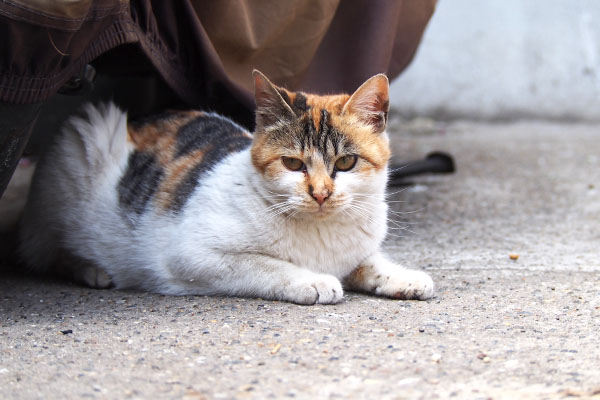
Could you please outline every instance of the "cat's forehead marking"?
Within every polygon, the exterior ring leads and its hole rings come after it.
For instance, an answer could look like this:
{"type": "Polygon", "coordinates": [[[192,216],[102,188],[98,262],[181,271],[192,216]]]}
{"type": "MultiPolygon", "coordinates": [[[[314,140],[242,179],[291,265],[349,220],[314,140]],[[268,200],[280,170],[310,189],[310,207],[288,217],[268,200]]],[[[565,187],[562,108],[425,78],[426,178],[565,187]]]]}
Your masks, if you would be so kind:
{"type": "Polygon", "coordinates": [[[349,100],[350,96],[346,94],[330,95],[320,95],[308,94],[301,92],[292,92],[282,88],[278,88],[278,91],[286,103],[290,106],[297,116],[301,116],[305,113],[309,112],[315,120],[318,126],[321,110],[326,110],[331,114],[340,115],[344,105],[349,100]]]}
{"type": "Polygon", "coordinates": [[[315,148],[320,152],[325,162],[330,163],[333,157],[337,156],[341,152],[352,152],[354,147],[348,137],[331,123],[332,116],[337,116],[341,114],[344,105],[350,97],[344,94],[340,95],[327,95],[323,96],[306,94],[302,92],[291,93],[286,91],[287,98],[283,99],[288,101],[295,113],[301,118],[304,129],[298,139],[300,146],[300,150],[304,151],[309,148],[315,148]]]}
{"type": "Polygon", "coordinates": [[[356,146],[352,142],[349,137],[334,126],[331,122],[331,113],[326,109],[310,109],[318,112],[318,118],[312,113],[306,116],[303,122],[304,129],[299,138],[301,152],[311,149],[318,151],[325,162],[329,163],[341,153],[350,154],[356,150],[356,146]]]}

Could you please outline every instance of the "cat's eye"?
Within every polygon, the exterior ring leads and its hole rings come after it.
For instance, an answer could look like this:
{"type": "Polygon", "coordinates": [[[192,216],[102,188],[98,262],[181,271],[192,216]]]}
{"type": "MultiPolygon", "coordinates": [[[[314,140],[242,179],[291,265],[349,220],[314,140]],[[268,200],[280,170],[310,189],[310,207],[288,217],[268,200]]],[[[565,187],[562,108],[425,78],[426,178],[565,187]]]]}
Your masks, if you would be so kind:
{"type": "Polygon", "coordinates": [[[355,155],[347,155],[339,158],[335,163],[335,168],[339,171],[347,171],[351,169],[355,166],[357,160],[357,156],[355,155]]]}
{"type": "Polygon", "coordinates": [[[290,157],[282,157],[282,161],[285,167],[293,171],[299,171],[304,167],[304,163],[300,160],[296,158],[290,157]]]}

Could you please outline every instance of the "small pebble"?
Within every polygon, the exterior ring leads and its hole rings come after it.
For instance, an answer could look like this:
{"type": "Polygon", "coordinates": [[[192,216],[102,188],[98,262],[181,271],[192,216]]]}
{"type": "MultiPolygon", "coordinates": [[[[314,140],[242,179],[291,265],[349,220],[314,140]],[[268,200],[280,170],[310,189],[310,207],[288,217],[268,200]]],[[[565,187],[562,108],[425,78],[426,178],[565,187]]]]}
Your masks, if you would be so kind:
{"type": "Polygon", "coordinates": [[[282,345],[278,343],[278,345],[277,343],[271,351],[271,354],[275,354],[279,351],[282,346],[282,345]]]}
{"type": "Polygon", "coordinates": [[[514,254],[509,254],[509,257],[510,259],[515,261],[519,259],[519,254],[516,254],[512,253],[514,254]]]}
{"type": "Polygon", "coordinates": [[[60,333],[62,333],[64,335],[71,334],[74,332],[70,329],[65,329],[67,330],[61,330],[60,333]]]}

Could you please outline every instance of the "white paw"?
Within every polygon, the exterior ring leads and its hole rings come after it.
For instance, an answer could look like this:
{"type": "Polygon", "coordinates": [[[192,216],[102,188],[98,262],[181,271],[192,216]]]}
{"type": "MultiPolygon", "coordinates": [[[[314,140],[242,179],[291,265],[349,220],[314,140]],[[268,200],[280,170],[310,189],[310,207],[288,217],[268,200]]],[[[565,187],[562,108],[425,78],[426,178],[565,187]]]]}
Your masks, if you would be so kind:
{"type": "Polygon", "coordinates": [[[314,274],[309,277],[297,282],[292,283],[285,294],[286,300],[299,304],[308,305],[317,304],[334,304],[340,302],[343,297],[343,290],[340,281],[336,278],[330,275],[318,274],[314,274]]]}
{"type": "Polygon", "coordinates": [[[392,275],[379,277],[381,280],[379,286],[375,290],[376,294],[389,297],[396,299],[412,299],[425,300],[434,297],[434,285],[433,281],[429,275],[421,271],[406,269],[400,269],[392,275]]]}
{"type": "Polygon", "coordinates": [[[93,266],[83,266],[79,272],[78,270],[79,279],[85,284],[91,288],[102,289],[106,289],[112,286],[112,280],[111,276],[107,274],[104,270],[93,266]]]}

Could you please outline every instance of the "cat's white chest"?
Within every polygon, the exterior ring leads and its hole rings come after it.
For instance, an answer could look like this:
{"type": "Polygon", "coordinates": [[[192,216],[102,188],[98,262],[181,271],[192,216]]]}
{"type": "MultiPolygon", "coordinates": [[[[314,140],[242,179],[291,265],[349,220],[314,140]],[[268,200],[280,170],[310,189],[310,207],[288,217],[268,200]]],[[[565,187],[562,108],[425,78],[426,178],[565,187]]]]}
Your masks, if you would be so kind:
{"type": "Polygon", "coordinates": [[[274,250],[279,253],[280,257],[289,261],[296,265],[317,272],[331,274],[341,279],[346,276],[377,249],[385,233],[385,226],[375,227],[372,223],[366,226],[333,221],[324,221],[319,223],[307,224],[290,224],[283,230],[274,250]]]}

